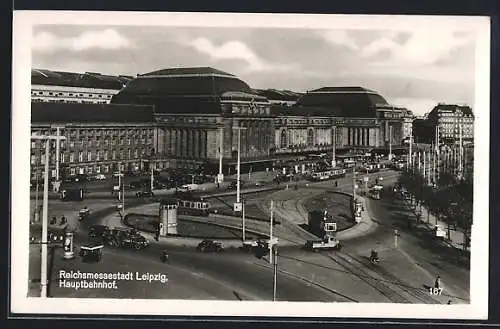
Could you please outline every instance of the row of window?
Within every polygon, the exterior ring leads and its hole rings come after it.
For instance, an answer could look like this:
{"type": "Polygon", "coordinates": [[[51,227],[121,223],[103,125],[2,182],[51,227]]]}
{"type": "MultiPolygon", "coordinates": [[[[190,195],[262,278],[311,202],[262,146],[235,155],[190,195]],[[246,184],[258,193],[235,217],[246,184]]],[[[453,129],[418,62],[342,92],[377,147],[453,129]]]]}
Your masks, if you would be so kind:
{"type": "Polygon", "coordinates": [[[454,118],[440,118],[439,120],[439,124],[455,124],[462,123],[468,125],[469,125],[473,124],[474,120],[473,118],[465,118],[461,117],[457,118],[453,117],[454,118]]]}
{"type": "MultiPolygon", "coordinates": [[[[152,138],[153,132],[151,128],[147,128],[143,129],[139,128],[127,128],[115,129],[99,128],[95,129],[73,128],[61,128],[59,134],[72,137],[89,137],[109,136],[113,137],[118,136],[127,136],[131,138],[146,137],[152,138]]],[[[36,131],[42,135],[55,135],[58,131],[55,129],[41,129],[36,131]]]]}
{"type": "MultiPolygon", "coordinates": [[[[91,147],[112,146],[117,145],[152,145],[153,142],[151,138],[147,139],[141,138],[143,139],[127,139],[126,141],[123,139],[106,139],[102,141],[100,140],[85,140],[77,142],[68,142],[60,141],[60,148],[64,149],[68,147],[73,150],[75,147],[80,147],[84,148],[91,147]]],[[[33,152],[36,152],[37,146],[37,142],[31,141],[31,147],[33,152]]],[[[54,140],[51,145],[53,149],[56,147],[56,143],[54,140]]],[[[45,144],[41,144],[42,147],[45,144]]]]}
{"type": "Polygon", "coordinates": [[[329,124],[332,122],[328,119],[281,119],[277,119],[277,123],[282,125],[299,124],[329,124]]]}
{"type": "Polygon", "coordinates": [[[43,99],[35,98],[31,100],[34,102],[57,103],[70,103],[89,104],[106,104],[109,102],[107,101],[98,101],[100,100],[92,101],[87,101],[79,99],[72,100],[64,99],[43,99]]]}
{"type": "MultiPolygon", "coordinates": [[[[106,150],[94,152],[90,151],[86,152],[78,152],[77,158],[79,163],[84,162],[100,161],[117,160],[132,159],[142,157],[148,155],[145,149],[137,149],[133,150],[130,149],[126,150],[122,150],[118,151],[118,152],[114,150],[110,152],[106,150]]],[[[65,163],[67,162],[72,163],[76,162],[76,153],[74,152],[68,153],[70,154],[60,152],[60,163],[65,163]]],[[[42,164],[45,162],[45,155],[43,154],[39,156],[37,155],[31,155],[31,165],[42,164]]],[[[50,159],[51,163],[55,162],[55,155],[51,155],[50,159]]]]}
{"type": "Polygon", "coordinates": [[[439,116],[442,117],[451,117],[455,118],[460,117],[470,119],[472,120],[473,116],[469,114],[464,114],[460,112],[439,112],[439,116]]]}
{"type": "Polygon", "coordinates": [[[41,91],[35,91],[31,90],[31,96],[41,96],[62,97],[75,97],[73,98],[81,97],[94,98],[111,99],[112,95],[108,94],[86,93],[81,93],[63,92],[41,91]]]}
{"type": "MultiPolygon", "coordinates": [[[[135,140],[127,139],[126,141],[123,139],[106,139],[102,141],[100,140],[85,140],[77,142],[71,142],[67,143],[63,141],[60,142],[61,149],[64,149],[69,146],[70,150],[76,147],[75,146],[84,148],[91,147],[111,146],[116,145],[152,145],[152,139],[142,139],[133,139],[135,140]]],[[[37,147],[36,142],[32,142],[31,146],[33,152],[37,147]]],[[[53,142],[52,147],[54,148],[56,147],[55,142],[53,142]]]]}

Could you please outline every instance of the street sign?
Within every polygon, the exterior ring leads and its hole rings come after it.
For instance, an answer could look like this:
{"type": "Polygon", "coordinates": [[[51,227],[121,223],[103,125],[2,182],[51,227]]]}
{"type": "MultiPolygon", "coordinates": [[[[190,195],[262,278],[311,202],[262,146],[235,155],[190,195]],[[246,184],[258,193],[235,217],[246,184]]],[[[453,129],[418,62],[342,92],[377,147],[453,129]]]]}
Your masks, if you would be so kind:
{"type": "Polygon", "coordinates": [[[368,182],[369,180],[369,179],[366,175],[364,178],[364,182],[368,182]]]}
{"type": "Polygon", "coordinates": [[[218,183],[222,183],[224,179],[224,175],[223,174],[219,174],[218,173],[217,178],[218,183]]]}
{"type": "Polygon", "coordinates": [[[355,183],[354,188],[357,189],[358,187],[357,183],[356,185],[355,183]]]}
{"type": "Polygon", "coordinates": [[[234,203],[234,210],[235,212],[239,212],[242,211],[242,204],[241,202],[239,203],[234,203]]]}

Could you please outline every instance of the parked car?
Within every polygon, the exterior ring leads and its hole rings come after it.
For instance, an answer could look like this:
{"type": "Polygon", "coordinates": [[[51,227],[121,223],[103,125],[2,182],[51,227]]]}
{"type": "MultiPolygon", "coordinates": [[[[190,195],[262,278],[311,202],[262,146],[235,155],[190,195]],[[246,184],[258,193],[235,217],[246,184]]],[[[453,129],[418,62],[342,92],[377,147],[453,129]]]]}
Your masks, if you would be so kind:
{"type": "Polygon", "coordinates": [[[149,246],[148,240],[134,229],[126,228],[113,228],[110,232],[110,238],[108,244],[113,247],[129,248],[133,248],[139,250],[149,246]]]}
{"type": "Polygon", "coordinates": [[[209,240],[204,240],[196,247],[197,251],[204,252],[221,252],[225,249],[222,243],[217,241],[209,240]]]}
{"type": "Polygon", "coordinates": [[[79,219],[80,221],[85,219],[89,217],[91,212],[90,211],[87,207],[85,207],[79,211],[79,219]]]}
{"type": "Polygon", "coordinates": [[[149,197],[154,197],[154,193],[151,191],[140,191],[136,192],[136,197],[140,198],[149,197]]]}
{"type": "Polygon", "coordinates": [[[105,180],[106,178],[107,177],[103,174],[97,174],[95,177],[96,180],[105,180]]]}
{"type": "Polygon", "coordinates": [[[88,236],[89,238],[94,239],[105,242],[106,241],[110,238],[111,232],[109,227],[105,225],[92,225],[89,229],[88,236]]]}

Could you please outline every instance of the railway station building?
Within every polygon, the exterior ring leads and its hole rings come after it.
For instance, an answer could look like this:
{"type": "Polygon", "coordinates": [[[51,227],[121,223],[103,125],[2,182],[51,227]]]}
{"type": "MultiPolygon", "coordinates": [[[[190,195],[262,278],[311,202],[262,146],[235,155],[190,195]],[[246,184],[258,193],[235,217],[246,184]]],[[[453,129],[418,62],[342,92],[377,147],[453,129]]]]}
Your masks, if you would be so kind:
{"type": "MultiPolygon", "coordinates": [[[[67,138],[61,159],[68,163],[71,173],[83,173],[108,172],[114,170],[117,162],[127,162],[130,169],[196,168],[202,166],[217,174],[221,157],[224,174],[235,173],[239,143],[241,154],[242,172],[263,170],[284,158],[317,153],[327,153],[333,149],[333,142],[338,153],[353,151],[363,152],[374,149],[388,149],[388,144],[392,143],[393,148],[401,144],[403,138],[405,110],[392,106],[377,92],[360,87],[325,87],[302,94],[287,92],[280,92],[282,101],[270,101],[266,95],[277,94],[253,89],[235,75],[207,67],[165,69],[138,75],[112,96],[109,104],[62,104],[32,102],[32,129],[41,133],[55,132],[55,124],[64,127],[62,131],[67,138]]],[[[32,164],[41,163],[32,147],[32,164]]]]}

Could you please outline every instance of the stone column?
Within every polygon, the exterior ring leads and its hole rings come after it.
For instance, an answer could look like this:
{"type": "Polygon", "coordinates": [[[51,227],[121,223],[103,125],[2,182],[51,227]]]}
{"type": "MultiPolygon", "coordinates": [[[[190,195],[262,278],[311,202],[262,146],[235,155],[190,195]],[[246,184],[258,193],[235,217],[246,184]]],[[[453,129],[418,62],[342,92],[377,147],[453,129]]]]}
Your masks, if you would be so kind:
{"type": "Polygon", "coordinates": [[[200,157],[200,149],[199,145],[200,139],[200,133],[199,129],[195,129],[197,130],[194,130],[193,143],[193,150],[194,158],[199,159],[200,157]]]}
{"type": "Polygon", "coordinates": [[[200,134],[201,139],[200,140],[200,156],[202,159],[206,159],[207,155],[207,147],[206,142],[207,138],[207,134],[206,130],[202,130],[200,134]]]}
{"type": "Polygon", "coordinates": [[[384,142],[388,142],[389,138],[389,121],[387,120],[385,121],[384,136],[384,142]]]}
{"type": "Polygon", "coordinates": [[[171,154],[171,146],[170,144],[171,140],[171,136],[170,129],[168,128],[164,128],[164,151],[163,149],[164,154],[169,155],[171,154]]]}
{"type": "Polygon", "coordinates": [[[381,142],[381,128],[380,126],[375,128],[375,145],[376,147],[380,147],[382,143],[381,142]]]}
{"type": "Polygon", "coordinates": [[[187,157],[188,153],[188,133],[187,129],[184,128],[182,131],[182,155],[183,157],[187,157]]]}
{"type": "Polygon", "coordinates": [[[171,154],[175,157],[176,157],[179,155],[177,154],[178,150],[177,144],[178,142],[178,136],[177,129],[170,129],[171,137],[171,154]]]}
{"type": "Polygon", "coordinates": [[[194,130],[189,128],[187,132],[188,134],[187,153],[188,157],[190,158],[194,158],[194,130]]]}

